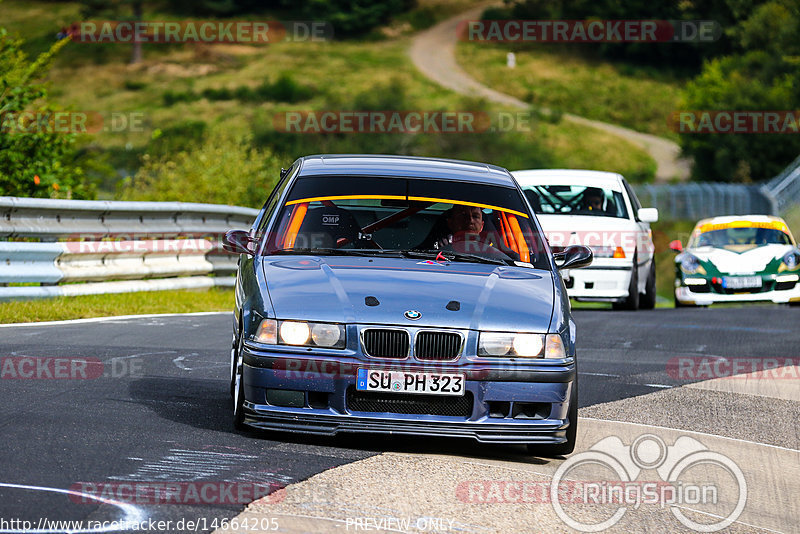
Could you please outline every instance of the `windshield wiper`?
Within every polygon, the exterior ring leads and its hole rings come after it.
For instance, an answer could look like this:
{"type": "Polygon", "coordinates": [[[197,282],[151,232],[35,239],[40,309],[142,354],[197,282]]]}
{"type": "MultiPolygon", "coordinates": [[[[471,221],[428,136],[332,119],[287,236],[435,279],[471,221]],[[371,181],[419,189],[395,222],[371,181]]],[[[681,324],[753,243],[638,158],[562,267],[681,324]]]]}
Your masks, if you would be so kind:
{"type": "Polygon", "coordinates": [[[441,259],[445,261],[470,261],[480,263],[485,263],[503,265],[513,264],[513,260],[509,259],[507,260],[500,258],[494,258],[473,254],[450,251],[443,252],[441,251],[430,251],[405,250],[400,251],[404,256],[412,258],[441,259]]]}

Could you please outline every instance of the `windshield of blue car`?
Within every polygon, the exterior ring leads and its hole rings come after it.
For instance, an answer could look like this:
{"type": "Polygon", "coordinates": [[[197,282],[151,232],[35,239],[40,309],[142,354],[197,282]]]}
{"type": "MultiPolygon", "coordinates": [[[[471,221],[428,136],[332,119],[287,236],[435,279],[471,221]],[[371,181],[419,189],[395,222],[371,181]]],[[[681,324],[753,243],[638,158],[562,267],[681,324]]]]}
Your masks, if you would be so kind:
{"type": "Polygon", "coordinates": [[[785,233],[777,229],[753,227],[730,227],[701,233],[693,238],[688,245],[694,248],[707,247],[720,248],[732,250],[737,250],[773,244],[784,245],[792,245],[791,238],[785,233]]]}
{"type": "Polygon", "coordinates": [[[465,261],[506,264],[522,264],[549,270],[549,262],[542,238],[518,189],[505,186],[444,180],[370,177],[299,177],[288,195],[266,239],[264,253],[346,254],[351,250],[353,255],[385,254],[398,256],[398,252],[415,252],[403,256],[432,260],[465,261]]]}
{"type": "Polygon", "coordinates": [[[621,191],[600,187],[576,185],[522,185],[523,190],[535,213],[546,215],[584,215],[620,218],[628,218],[628,211],[621,191]]]}

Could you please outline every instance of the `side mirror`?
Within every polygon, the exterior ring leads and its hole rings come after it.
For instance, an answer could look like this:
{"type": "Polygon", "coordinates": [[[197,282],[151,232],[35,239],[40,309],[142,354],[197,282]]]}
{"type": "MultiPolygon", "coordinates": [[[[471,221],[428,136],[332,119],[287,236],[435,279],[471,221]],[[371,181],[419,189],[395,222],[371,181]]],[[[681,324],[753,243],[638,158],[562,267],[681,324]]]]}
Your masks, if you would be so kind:
{"type": "Polygon", "coordinates": [[[683,249],[682,244],[680,240],[673,240],[668,245],[670,249],[678,253],[683,252],[683,249]]]}
{"type": "Polygon", "coordinates": [[[573,245],[568,247],[562,252],[554,253],[554,259],[558,262],[557,267],[560,270],[568,268],[578,268],[587,266],[591,264],[593,260],[593,254],[590,248],[582,245],[573,245]]]}
{"type": "Polygon", "coordinates": [[[248,232],[243,230],[228,230],[223,237],[223,249],[229,252],[237,254],[243,254],[254,255],[255,251],[251,249],[251,245],[254,241],[250,236],[248,232]]]}
{"type": "Polygon", "coordinates": [[[655,208],[640,208],[637,213],[639,219],[643,222],[650,223],[654,223],[658,221],[658,210],[655,208]]]}

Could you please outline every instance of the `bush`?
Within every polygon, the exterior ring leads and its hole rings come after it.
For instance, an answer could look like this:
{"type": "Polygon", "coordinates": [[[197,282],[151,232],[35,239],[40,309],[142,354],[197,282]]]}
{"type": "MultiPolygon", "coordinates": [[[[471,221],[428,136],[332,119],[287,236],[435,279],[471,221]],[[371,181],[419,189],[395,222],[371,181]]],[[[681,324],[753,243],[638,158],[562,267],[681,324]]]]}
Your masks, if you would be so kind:
{"type": "Polygon", "coordinates": [[[126,80],[123,85],[126,90],[134,91],[138,91],[143,89],[147,87],[148,85],[146,82],[130,80],[126,80]]]}
{"type": "Polygon", "coordinates": [[[186,102],[192,102],[198,100],[200,97],[192,91],[174,91],[168,90],[162,96],[165,106],[171,106],[177,103],[186,102]]]}
{"type": "Polygon", "coordinates": [[[30,63],[21,49],[22,41],[9,38],[4,28],[0,28],[0,195],[31,197],[75,198],[90,199],[95,197],[95,185],[86,176],[82,167],[80,153],[76,147],[77,137],[76,133],[54,132],[48,129],[18,123],[21,112],[29,112],[40,116],[54,113],[56,109],[47,102],[47,91],[41,81],[54,55],[70,42],[66,38],[56,43],[46,52],[30,63]]]}
{"type": "Polygon", "coordinates": [[[208,129],[207,125],[204,121],[198,120],[187,120],[154,131],[146,149],[146,153],[153,157],[161,157],[181,151],[190,150],[193,146],[198,145],[204,140],[208,129]]]}
{"type": "Polygon", "coordinates": [[[266,83],[265,86],[270,88],[265,92],[270,96],[269,100],[290,103],[296,103],[310,99],[313,95],[313,91],[308,87],[298,83],[287,74],[283,74],[270,86],[266,83]]]}
{"type": "Polygon", "coordinates": [[[227,88],[206,88],[201,92],[202,97],[208,100],[212,101],[229,100],[233,99],[234,92],[227,88]]]}
{"type": "Polygon", "coordinates": [[[282,161],[269,150],[252,148],[248,139],[230,137],[224,134],[210,137],[196,147],[159,158],[145,155],[142,166],[133,178],[125,178],[118,188],[117,197],[124,200],[168,201],[200,202],[260,207],[277,181],[282,163],[287,168],[290,161],[282,161]]]}
{"type": "Polygon", "coordinates": [[[311,20],[326,20],[334,27],[335,36],[351,36],[364,35],[372,29],[389,21],[391,17],[409,10],[415,6],[415,0],[309,0],[303,3],[303,15],[311,20]]]}
{"type": "Polygon", "coordinates": [[[298,83],[287,74],[283,74],[272,84],[268,79],[255,88],[247,86],[240,86],[234,89],[224,88],[207,88],[198,93],[190,90],[184,91],[167,91],[162,95],[165,105],[170,106],[180,102],[191,102],[204,98],[210,101],[226,101],[236,99],[243,102],[275,101],[289,103],[295,103],[307,100],[315,96],[312,88],[298,83]]]}

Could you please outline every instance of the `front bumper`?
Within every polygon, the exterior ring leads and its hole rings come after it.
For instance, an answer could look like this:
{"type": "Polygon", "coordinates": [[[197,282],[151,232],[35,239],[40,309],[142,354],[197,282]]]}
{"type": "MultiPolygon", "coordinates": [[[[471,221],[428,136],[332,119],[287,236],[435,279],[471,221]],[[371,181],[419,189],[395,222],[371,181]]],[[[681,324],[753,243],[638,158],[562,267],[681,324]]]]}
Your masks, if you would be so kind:
{"type": "MultiPolygon", "coordinates": [[[[569,403],[575,383],[576,370],[573,359],[563,365],[503,365],[499,363],[438,364],[363,360],[356,357],[341,357],[275,354],[245,346],[243,354],[244,402],[245,424],[260,429],[334,435],[341,432],[427,435],[431,436],[471,438],[483,443],[527,443],[558,444],[566,441],[569,403]],[[462,415],[435,415],[427,413],[396,413],[389,411],[358,411],[350,404],[348,394],[354,392],[357,369],[367,367],[425,372],[457,372],[466,374],[466,395],[472,404],[462,415]],[[302,400],[301,405],[285,406],[268,401],[275,390],[292,392],[302,400]],[[537,413],[531,416],[532,406],[537,413]]],[[[420,398],[410,394],[399,394],[397,398],[405,396],[420,398]]]]}
{"type": "Polygon", "coordinates": [[[564,280],[569,297],[582,301],[598,301],[615,302],[628,298],[630,282],[632,274],[632,263],[616,260],[607,260],[601,259],[593,262],[591,266],[569,271],[564,280]]]}
{"type": "Polygon", "coordinates": [[[790,290],[772,290],[763,292],[723,294],[712,292],[693,292],[689,287],[683,286],[676,287],[675,292],[675,299],[682,304],[706,306],[716,303],[737,302],[771,302],[779,304],[793,302],[800,302],[800,283],[790,290]]]}

